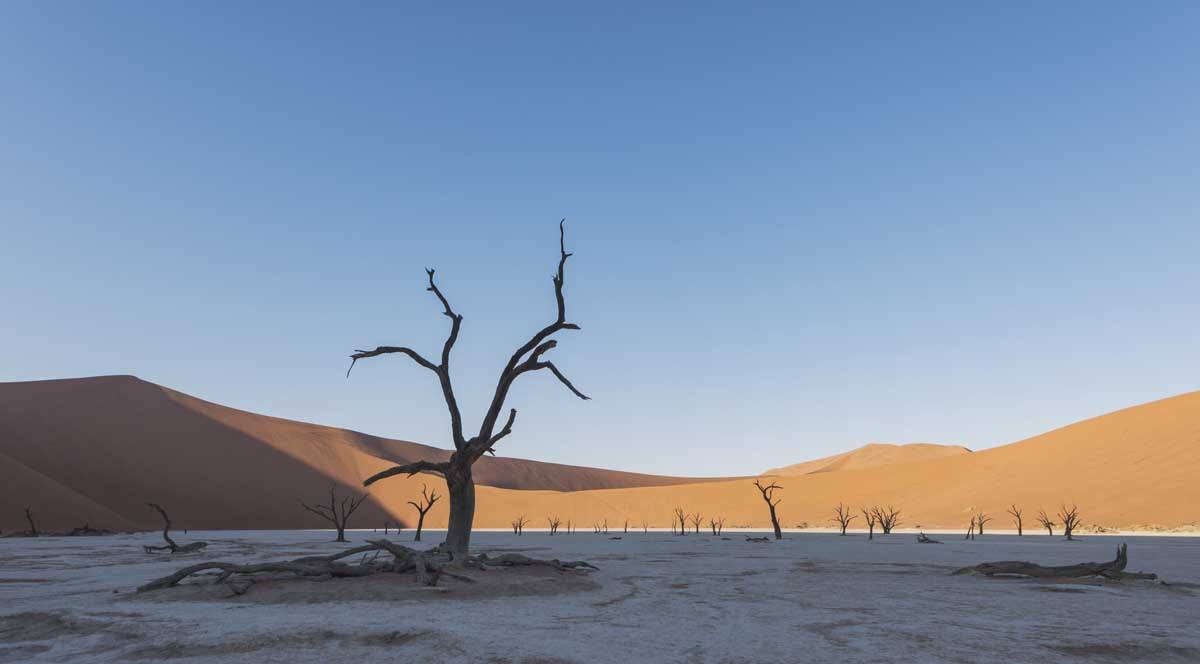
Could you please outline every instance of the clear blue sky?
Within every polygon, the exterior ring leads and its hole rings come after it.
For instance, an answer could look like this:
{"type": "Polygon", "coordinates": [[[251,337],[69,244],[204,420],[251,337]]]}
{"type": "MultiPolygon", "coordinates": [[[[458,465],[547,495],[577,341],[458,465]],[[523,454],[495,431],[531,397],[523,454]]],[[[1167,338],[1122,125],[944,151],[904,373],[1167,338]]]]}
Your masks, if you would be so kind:
{"type": "Polygon", "coordinates": [[[508,353],[551,317],[557,219],[568,216],[570,316],[584,331],[563,335],[554,359],[594,401],[579,402],[547,375],[527,376],[511,396],[521,415],[502,455],[675,474],[749,473],[875,441],[956,443],[983,449],[1113,409],[1200,388],[1200,185],[1200,3],[847,3],[591,5],[484,3],[448,9],[433,3],[201,3],[197,2],[3,2],[0,20],[0,381],[127,373],[238,408],[448,446],[448,423],[434,377],[397,356],[370,360],[344,379],[349,351],[379,344],[408,344],[435,355],[447,326],[422,280],[428,264],[465,320],[454,362],[467,423],[476,423],[508,353]]]}

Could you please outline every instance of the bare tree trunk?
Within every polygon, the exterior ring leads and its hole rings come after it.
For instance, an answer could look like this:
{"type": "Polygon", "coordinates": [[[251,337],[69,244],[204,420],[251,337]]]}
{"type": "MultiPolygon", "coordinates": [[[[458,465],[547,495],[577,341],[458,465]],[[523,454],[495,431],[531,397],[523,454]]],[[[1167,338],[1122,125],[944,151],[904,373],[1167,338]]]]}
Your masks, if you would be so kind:
{"type": "Polygon", "coordinates": [[[31,509],[31,507],[26,507],[24,511],[26,519],[29,524],[30,528],[29,532],[31,537],[35,537],[39,536],[38,530],[37,530],[31,509]]]}
{"type": "Polygon", "coordinates": [[[475,506],[475,488],[470,464],[453,464],[453,456],[451,465],[446,474],[446,480],[449,491],[449,516],[446,543],[455,560],[466,560],[469,549],[475,506]]]}
{"type": "Polygon", "coordinates": [[[770,516],[774,531],[774,536],[776,540],[781,540],[782,538],[781,528],[778,519],[775,507],[775,504],[768,503],[769,505],[770,516]]]}
{"type": "Polygon", "coordinates": [[[423,524],[425,516],[425,512],[419,512],[418,524],[415,532],[414,541],[418,542],[421,541],[421,536],[423,528],[423,524]]]}

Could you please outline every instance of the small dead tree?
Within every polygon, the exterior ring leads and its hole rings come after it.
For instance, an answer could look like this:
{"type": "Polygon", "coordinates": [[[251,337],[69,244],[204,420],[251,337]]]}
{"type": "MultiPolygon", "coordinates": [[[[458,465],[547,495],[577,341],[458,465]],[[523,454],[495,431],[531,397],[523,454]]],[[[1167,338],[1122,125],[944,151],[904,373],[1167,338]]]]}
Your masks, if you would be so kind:
{"type": "Polygon", "coordinates": [[[975,540],[976,519],[975,515],[972,514],[968,530],[964,538],[966,540],[975,540]]]}
{"type": "Polygon", "coordinates": [[[523,515],[517,519],[511,522],[514,534],[516,534],[519,536],[523,535],[523,527],[529,523],[526,517],[523,515]]]}
{"type": "Polygon", "coordinates": [[[1077,507],[1073,504],[1069,509],[1063,503],[1057,516],[1062,521],[1065,536],[1068,541],[1074,540],[1073,533],[1080,523],[1080,519],[1077,507]]]}
{"type": "Polygon", "coordinates": [[[486,453],[494,453],[495,445],[511,433],[518,411],[511,407],[502,425],[501,416],[511,388],[522,375],[547,370],[576,397],[586,400],[590,398],[577,389],[553,362],[544,359],[544,355],[556,347],[558,342],[551,337],[560,332],[580,329],[579,325],[567,321],[564,291],[566,261],[572,254],[565,251],[565,218],[560,224],[560,252],[556,271],[552,279],[557,312],[555,319],[536,332],[512,354],[500,374],[491,400],[476,433],[464,430],[463,420],[452,384],[450,368],[451,353],[460,332],[463,316],[456,312],[435,282],[435,270],[427,268],[428,290],[436,297],[451,325],[438,362],[431,361],[410,347],[380,346],[372,350],[358,349],[351,356],[351,369],[358,360],[390,354],[404,354],[419,366],[433,373],[438,380],[449,414],[454,451],[447,461],[434,462],[423,460],[394,467],[375,474],[363,481],[365,486],[396,475],[412,475],[419,472],[437,473],[444,477],[449,491],[449,517],[445,543],[455,561],[467,560],[475,508],[476,496],[472,468],[475,462],[486,453]]]}
{"type": "Polygon", "coordinates": [[[31,509],[31,507],[26,507],[24,511],[26,519],[29,524],[29,537],[35,537],[40,536],[36,526],[31,509]]]}
{"type": "Polygon", "coordinates": [[[1023,511],[1014,504],[1006,511],[1013,516],[1018,529],[1018,536],[1023,536],[1023,521],[1022,517],[1023,511]]]}
{"type": "Polygon", "coordinates": [[[550,517],[547,518],[549,527],[549,532],[551,536],[556,534],[560,525],[561,521],[559,517],[556,516],[552,518],[550,517]]]}
{"type": "Polygon", "coordinates": [[[981,511],[979,511],[975,519],[976,521],[978,533],[981,537],[984,533],[984,525],[988,522],[992,520],[992,517],[981,511]]]}
{"type": "Polygon", "coordinates": [[[593,530],[594,534],[600,534],[601,532],[601,526],[599,522],[594,522],[593,525],[593,530]]]}
{"type": "Polygon", "coordinates": [[[628,518],[625,518],[624,521],[623,527],[623,531],[624,533],[628,533],[629,522],[628,518]]]}
{"type": "Polygon", "coordinates": [[[680,507],[676,507],[674,511],[673,533],[674,531],[674,523],[678,521],[679,527],[678,535],[687,535],[686,521],[687,523],[687,513],[680,507]]]}
{"type": "Polygon", "coordinates": [[[433,506],[440,497],[435,491],[428,491],[426,486],[423,482],[422,489],[422,495],[420,501],[407,501],[411,505],[418,511],[419,515],[417,527],[415,534],[414,541],[421,541],[421,536],[423,528],[423,524],[427,513],[433,506]]]}
{"type": "Polygon", "coordinates": [[[608,529],[607,518],[605,518],[602,523],[602,532],[607,535],[609,531],[608,529]]]}
{"type": "Polygon", "coordinates": [[[865,507],[859,508],[868,525],[869,531],[868,539],[873,540],[874,529],[877,523],[877,518],[874,511],[865,507]]]}
{"type": "Polygon", "coordinates": [[[146,503],[147,506],[158,512],[164,521],[164,527],[162,535],[166,543],[162,546],[143,545],[143,548],[146,553],[154,553],[160,551],[168,551],[172,553],[189,553],[199,551],[206,547],[208,543],[201,541],[193,542],[182,546],[178,545],[169,535],[172,523],[164,508],[157,504],[153,503],[146,503]]]}
{"type": "Polygon", "coordinates": [[[319,504],[311,506],[303,502],[300,503],[304,509],[317,515],[333,524],[337,533],[336,542],[346,542],[344,532],[349,518],[367,498],[366,494],[356,498],[352,495],[343,497],[339,503],[336,498],[336,487],[331,486],[329,506],[319,504]]]}
{"type": "Polygon", "coordinates": [[[698,534],[700,533],[700,529],[702,522],[702,517],[700,512],[698,512],[693,515],[690,518],[693,524],[695,533],[698,534]]]}
{"type": "Polygon", "coordinates": [[[722,533],[726,520],[724,517],[711,518],[709,524],[713,535],[720,536],[722,533]]]}
{"type": "Polygon", "coordinates": [[[773,528],[776,540],[782,540],[782,535],[776,509],[783,499],[774,497],[775,492],[783,490],[783,487],[773,482],[768,485],[763,485],[760,480],[755,480],[754,484],[761,494],[763,499],[767,504],[769,508],[769,513],[773,528]]]}
{"type": "Polygon", "coordinates": [[[568,519],[567,524],[567,534],[572,534],[575,532],[575,528],[571,519],[568,519]]]}
{"type": "Polygon", "coordinates": [[[642,521],[643,533],[648,533],[648,522],[644,520],[642,521]]]}
{"type": "Polygon", "coordinates": [[[876,521],[880,527],[884,535],[890,535],[892,530],[900,523],[899,517],[902,511],[895,509],[893,506],[889,505],[885,507],[876,506],[872,508],[876,521]]]}
{"type": "Polygon", "coordinates": [[[1049,536],[1053,536],[1053,527],[1057,524],[1052,520],[1050,518],[1043,509],[1039,509],[1039,513],[1037,519],[1042,526],[1047,529],[1049,536]]]}
{"type": "Polygon", "coordinates": [[[840,528],[840,535],[845,536],[849,525],[853,519],[857,518],[849,507],[839,502],[834,511],[834,517],[832,520],[838,524],[840,528]]]}

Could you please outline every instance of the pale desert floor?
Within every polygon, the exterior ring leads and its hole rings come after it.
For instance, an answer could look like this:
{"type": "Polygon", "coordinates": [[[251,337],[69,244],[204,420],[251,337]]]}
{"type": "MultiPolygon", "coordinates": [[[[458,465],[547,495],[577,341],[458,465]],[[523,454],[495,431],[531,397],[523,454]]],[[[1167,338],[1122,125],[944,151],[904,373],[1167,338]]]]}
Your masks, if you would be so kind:
{"type": "MultiPolygon", "coordinates": [[[[570,578],[571,592],[549,594],[558,584],[553,571],[527,580],[533,595],[481,598],[451,579],[435,591],[416,587],[409,581],[371,601],[333,599],[354,589],[344,581],[296,582],[286,591],[255,586],[243,598],[198,600],[189,589],[134,597],[133,587],[198,560],[268,560],[339,550],[326,532],[192,532],[178,540],[206,539],[212,544],[202,556],[150,556],[140,550],[158,535],[0,540],[0,662],[535,662],[1047,662],[1200,662],[1200,538],[1092,536],[1070,544],[1056,537],[991,535],[969,543],[957,535],[941,535],[944,545],[921,545],[908,533],[867,541],[865,536],[791,532],[783,542],[749,543],[742,532],[713,536],[628,533],[619,541],[589,532],[570,535],[476,533],[477,550],[518,550],[533,556],[590,560],[601,568],[586,581],[570,578]],[[1111,558],[1119,541],[1129,542],[1130,570],[1155,571],[1172,586],[1147,581],[1100,584],[1035,582],[949,575],[957,567],[989,560],[1024,559],[1052,565],[1111,558]]],[[[355,532],[349,535],[357,544],[374,533],[355,532]]],[[[410,532],[392,538],[406,543],[410,532]]]]}

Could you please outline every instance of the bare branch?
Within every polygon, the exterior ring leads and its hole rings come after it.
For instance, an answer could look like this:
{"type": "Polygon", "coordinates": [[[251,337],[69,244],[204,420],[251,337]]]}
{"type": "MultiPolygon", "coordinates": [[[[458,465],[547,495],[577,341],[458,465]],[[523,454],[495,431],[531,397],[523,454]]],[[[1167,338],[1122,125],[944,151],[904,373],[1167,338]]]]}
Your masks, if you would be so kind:
{"type": "Polygon", "coordinates": [[[352,362],[345,376],[349,376],[357,360],[388,354],[397,353],[403,353],[407,355],[420,365],[432,371],[438,372],[438,367],[426,359],[413,349],[405,347],[380,346],[373,350],[369,350],[356,349],[355,353],[351,355],[352,362]]]}
{"type": "Polygon", "coordinates": [[[303,508],[321,517],[326,520],[336,524],[337,522],[335,515],[321,511],[328,508],[322,505],[315,506],[311,506],[301,501],[300,503],[303,508]]]}
{"type": "Polygon", "coordinates": [[[439,462],[417,461],[408,464],[396,466],[378,473],[364,480],[364,486],[368,486],[380,480],[397,475],[404,474],[411,476],[420,472],[433,472],[445,474],[449,467],[449,462],[439,462]]]}

